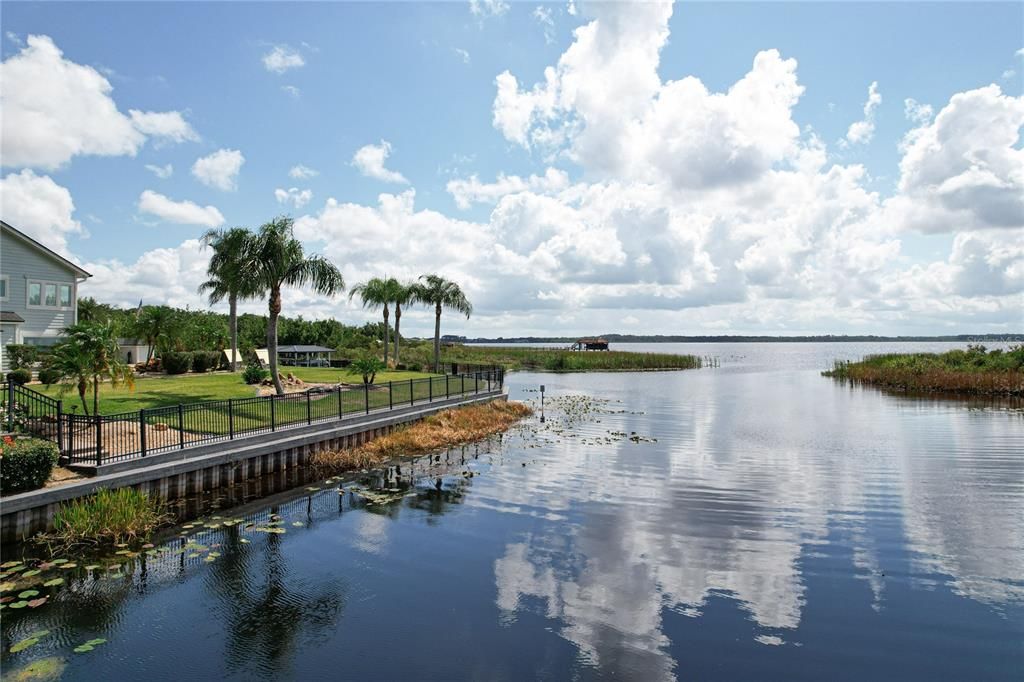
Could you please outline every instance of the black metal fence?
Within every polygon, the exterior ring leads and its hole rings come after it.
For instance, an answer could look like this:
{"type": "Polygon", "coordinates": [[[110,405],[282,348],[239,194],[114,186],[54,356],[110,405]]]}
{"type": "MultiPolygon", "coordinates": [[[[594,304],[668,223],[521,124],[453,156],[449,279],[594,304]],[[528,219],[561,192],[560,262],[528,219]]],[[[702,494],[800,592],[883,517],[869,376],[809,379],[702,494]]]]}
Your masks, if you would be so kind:
{"type": "Polygon", "coordinates": [[[99,465],[162,453],[214,442],[273,432],[295,426],[316,424],[499,389],[503,386],[504,372],[500,367],[481,371],[357,386],[315,387],[305,392],[180,404],[117,414],[85,415],[62,412],[62,402],[22,386],[3,383],[4,406],[7,429],[24,431],[55,440],[67,462],[99,465]]]}

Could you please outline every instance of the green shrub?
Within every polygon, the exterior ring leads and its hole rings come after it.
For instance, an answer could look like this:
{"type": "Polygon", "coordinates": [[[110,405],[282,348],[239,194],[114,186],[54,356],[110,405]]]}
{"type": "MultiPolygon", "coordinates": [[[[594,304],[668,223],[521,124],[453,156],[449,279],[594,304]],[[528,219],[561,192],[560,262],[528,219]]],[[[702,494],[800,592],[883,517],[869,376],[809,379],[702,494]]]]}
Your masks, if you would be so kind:
{"type": "Polygon", "coordinates": [[[196,351],[192,353],[192,371],[198,373],[203,373],[209,370],[220,368],[221,352],[217,351],[196,351]]]}
{"type": "Polygon", "coordinates": [[[28,368],[38,359],[38,349],[36,346],[24,344],[8,344],[5,348],[12,369],[28,368]]]}
{"type": "Polygon", "coordinates": [[[364,384],[373,384],[376,377],[377,372],[385,370],[385,366],[382,360],[373,355],[365,355],[352,361],[349,368],[356,373],[361,374],[364,384]]]}
{"type": "Polygon", "coordinates": [[[14,439],[6,436],[0,448],[0,492],[6,494],[38,488],[45,484],[58,460],[57,445],[50,441],[32,438],[28,439],[14,439]]]}
{"type": "Polygon", "coordinates": [[[61,371],[48,367],[43,367],[38,373],[38,377],[41,383],[49,386],[60,382],[61,378],[61,371]]]}
{"type": "Polygon", "coordinates": [[[243,381],[247,384],[252,385],[261,383],[262,381],[270,376],[270,372],[257,365],[252,364],[246,366],[242,373],[243,381]]]}
{"type": "Polygon", "coordinates": [[[167,374],[183,374],[189,372],[193,364],[193,353],[189,352],[182,352],[168,351],[163,353],[161,357],[162,365],[167,374]]]}
{"type": "Polygon", "coordinates": [[[23,385],[29,383],[32,378],[32,374],[29,369],[19,368],[9,372],[6,377],[9,382],[19,385],[23,385]]]}

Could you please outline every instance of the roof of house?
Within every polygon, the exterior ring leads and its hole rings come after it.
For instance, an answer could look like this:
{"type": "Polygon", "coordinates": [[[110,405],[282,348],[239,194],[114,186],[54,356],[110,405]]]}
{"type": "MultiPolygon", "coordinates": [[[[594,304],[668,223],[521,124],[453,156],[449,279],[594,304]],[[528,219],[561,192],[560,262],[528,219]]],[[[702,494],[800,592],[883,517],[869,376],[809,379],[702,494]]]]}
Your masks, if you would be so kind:
{"type": "Polygon", "coordinates": [[[18,238],[46,254],[72,270],[82,277],[91,277],[92,275],[76,264],[23,233],[4,221],[0,220],[0,226],[3,230],[8,231],[18,238]]]}
{"type": "Polygon", "coordinates": [[[287,345],[283,346],[278,346],[278,353],[299,353],[322,352],[334,352],[334,349],[316,345],[287,345]]]}
{"type": "Polygon", "coordinates": [[[12,311],[0,311],[0,322],[22,323],[26,321],[16,313],[12,311]]]}

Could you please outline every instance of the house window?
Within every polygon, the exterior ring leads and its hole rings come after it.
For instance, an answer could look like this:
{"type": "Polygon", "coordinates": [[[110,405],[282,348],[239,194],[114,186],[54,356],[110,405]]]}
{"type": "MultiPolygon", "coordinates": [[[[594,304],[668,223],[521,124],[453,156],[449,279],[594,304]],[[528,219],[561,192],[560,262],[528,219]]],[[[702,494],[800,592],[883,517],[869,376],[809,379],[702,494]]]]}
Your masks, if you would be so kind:
{"type": "Polygon", "coordinates": [[[0,300],[8,300],[9,277],[5,275],[5,276],[0,277],[0,300]]]}
{"type": "Polygon", "coordinates": [[[30,307],[64,309],[69,309],[73,307],[73,285],[68,283],[37,281],[28,281],[27,304],[30,307]]]}

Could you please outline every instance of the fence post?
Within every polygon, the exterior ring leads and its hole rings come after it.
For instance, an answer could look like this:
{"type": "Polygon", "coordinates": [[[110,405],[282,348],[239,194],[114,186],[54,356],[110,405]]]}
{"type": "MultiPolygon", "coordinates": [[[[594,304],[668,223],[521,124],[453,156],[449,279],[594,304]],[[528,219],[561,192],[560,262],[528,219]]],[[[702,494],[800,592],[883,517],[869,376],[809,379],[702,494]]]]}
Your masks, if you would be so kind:
{"type": "Polygon", "coordinates": [[[370,410],[369,405],[369,384],[364,381],[364,397],[365,411],[368,415],[370,410]]]}
{"type": "Polygon", "coordinates": [[[14,432],[14,398],[15,386],[13,381],[8,380],[7,385],[8,393],[7,402],[8,424],[7,430],[10,432],[14,432]]]}
{"type": "Polygon", "coordinates": [[[428,402],[432,402],[433,398],[433,392],[432,388],[433,384],[433,376],[428,379],[428,402]]]}
{"type": "Polygon", "coordinates": [[[275,397],[273,394],[268,397],[270,404],[271,428],[272,432],[276,430],[275,397]]]}
{"type": "Polygon", "coordinates": [[[139,432],[141,456],[145,458],[147,450],[147,433],[145,417],[145,409],[143,408],[139,410],[139,432]]]}
{"type": "Polygon", "coordinates": [[[62,400],[57,400],[57,438],[58,452],[62,457],[65,453],[64,442],[63,421],[62,417],[63,413],[62,408],[62,400]]]}
{"type": "Polygon", "coordinates": [[[410,388],[410,405],[411,407],[414,403],[414,380],[410,378],[409,382],[410,388]]]}
{"type": "Polygon", "coordinates": [[[96,465],[98,466],[102,465],[102,417],[98,414],[94,414],[95,434],[95,443],[96,465]]]}
{"type": "Polygon", "coordinates": [[[461,384],[461,389],[460,394],[463,395],[465,394],[465,376],[463,373],[461,376],[460,374],[461,384]]]}
{"type": "Polygon", "coordinates": [[[446,399],[450,398],[449,380],[450,376],[450,375],[446,374],[445,376],[446,384],[446,389],[445,393],[446,395],[446,399]]]}
{"type": "Polygon", "coordinates": [[[183,406],[180,402],[178,405],[179,445],[180,449],[184,449],[185,445],[184,436],[184,418],[183,420],[184,412],[183,406]]]}
{"type": "Polygon", "coordinates": [[[389,400],[389,410],[393,410],[393,397],[392,386],[393,382],[389,380],[388,384],[389,400]]]}
{"type": "Polygon", "coordinates": [[[306,394],[306,398],[307,424],[311,424],[311,397],[309,392],[307,390],[306,394]]]}
{"type": "Polygon", "coordinates": [[[342,420],[343,414],[343,409],[342,390],[340,386],[337,388],[338,394],[338,418],[342,420]]]}
{"type": "Polygon", "coordinates": [[[474,382],[475,394],[479,394],[480,373],[476,372],[474,376],[474,382]]]}
{"type": "Polygon", "coordinates": [[[229,397],[228,402],[229,431],[229,440],[233,440],[234,436],[234,430],[233,407],[233,401],[229,397]]]}

